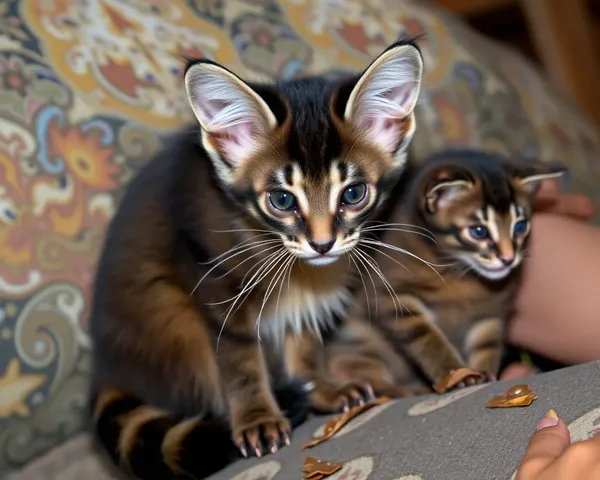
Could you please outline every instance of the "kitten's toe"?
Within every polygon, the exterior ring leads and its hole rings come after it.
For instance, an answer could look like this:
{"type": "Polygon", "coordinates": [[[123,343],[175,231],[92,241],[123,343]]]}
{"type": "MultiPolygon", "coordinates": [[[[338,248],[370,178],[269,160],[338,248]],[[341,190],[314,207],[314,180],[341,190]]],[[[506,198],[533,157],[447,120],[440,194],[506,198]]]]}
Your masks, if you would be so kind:
{"type": "Polygon", "coordinates": [[[312,393],[312,399],[315,409],[326,413],[344,412],[356,406],[362,405],[368,402],[374,398],[373,389],[367,384],[363,383],[353,382],[342,385],[326,382],[320,382],[315,388],[312,393]]]}
{"type": "Polygon", "coordinates": [[[259,457],[269,453],[275,453],[281,448],[290,445],[290,426],[288,420],[284,417],[275,415],[272,417],[259,418],[237,429],[233,439],[235,443],[244,457],[250,457],[254,456],[259,457]]]}

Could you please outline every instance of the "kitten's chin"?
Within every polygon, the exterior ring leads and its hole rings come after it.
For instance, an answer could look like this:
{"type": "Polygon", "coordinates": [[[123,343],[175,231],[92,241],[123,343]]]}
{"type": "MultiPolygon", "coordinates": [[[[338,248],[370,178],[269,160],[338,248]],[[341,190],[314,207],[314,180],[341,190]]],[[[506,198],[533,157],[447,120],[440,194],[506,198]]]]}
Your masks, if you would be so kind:
{"type": "Polygon", "coordinates": [[[489,269],[480,267],[475,270],[481,275],[489,280],[499,280],[503,279],[509,275],[512,270],[510,267],[504,267],[496,269],[489,269]]]}
{"type": "Polygon", "coordinates": [[[507,277],[512,272],[513,268],[512,266],[486,267],[482,265],[476,260],[470,256],[463,256],[462,259],[468,266],[480,276],[492,281],[496,281],[501,280],[507,277]]]}
{"type": "Polygon", "coordinates": [[[304,262],[311,266],[315,266],[320,267],[329,265],[336,262],[341,257],[338,255],[320,255],[320,256],[309,258],[303,259],[304,262]]]}

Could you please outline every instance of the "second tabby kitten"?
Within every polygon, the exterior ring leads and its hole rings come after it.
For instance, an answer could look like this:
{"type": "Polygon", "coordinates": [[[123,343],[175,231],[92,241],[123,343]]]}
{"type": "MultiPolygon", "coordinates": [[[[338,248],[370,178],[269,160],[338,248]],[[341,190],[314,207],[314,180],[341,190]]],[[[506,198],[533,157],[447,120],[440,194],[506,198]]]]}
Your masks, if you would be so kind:
{"type": "Polygon", "coordinates": [[[363,253],[357,252],[356,261],[362,265],[365,289],[359,300],[358,308],[328,347],[329,367],[340,377],[369,383],[378,395],[400,396],[407,394],[406,387],[422,385],[414,369],[427,378],[429,387],[437,383],[453,369],[467,366],[485,373],[488,379],[497,375],[501,360],[504,326],[510,315],[529,236],[533,201],[541,180],[562,175],[563,169],[546,165],[517,165],[496,156],[479,151],[459,150],[440,153],[406,174],[403,182],[407,187],[389,223],[372,225],[371,231],[378,234],[387,247],[378,240],[362,240],[363,253]],[[387,282],[368,270],[376,263],[387,282]],[[366,255],[380,247],[372,259],[366,255]],[[371,290],[371,276],[376,293],[371,290]],[[402,255],[394,254],[401,251],[410,252],[402,255]]]}

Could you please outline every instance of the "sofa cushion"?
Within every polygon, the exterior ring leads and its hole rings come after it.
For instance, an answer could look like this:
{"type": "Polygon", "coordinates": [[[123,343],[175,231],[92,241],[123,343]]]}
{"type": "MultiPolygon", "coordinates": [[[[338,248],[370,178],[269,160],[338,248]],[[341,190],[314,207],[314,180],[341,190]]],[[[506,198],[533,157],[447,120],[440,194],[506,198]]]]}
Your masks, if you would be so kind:
{"type": "Polygon", "coordinates": [[[23,0],[8,0],[0,5],[0,478],[81,430],[85,413],[91,343],[87,328],[91,282],[106,226],[130,177],[160,147],[163,136],[191,118],[181,81],[182,56],[208,56],[250,79],[289,78],[336,69],[359,69],[400,34],[424,36],[422,43],[426,67],[426,83],[418,109],[419,125],[414,145],[419,157],[448,145],[472,145],[505,152],[518,151],[529,158],[564,161],[571,167],[571,188],[600,196],[599,132],[519,55],[472,32],[465,24],[417,0],[342,0],[171,0],[88,0],[84,2],[23,0]]]}
{"type": "MultiPolygon", "coordinates": [[[[474,387],[440,396],[398,400],[375,407],[354,419],[332,438],[314,448],[302,451],[303,444],[321,433],[326,418],[314,418],[294,432],[291,446],[261,459],[241,460],[210,478],[216,480],[287,480],[300,478],[305,457],[312,456],[320,460],[343,464],[343,469],[326,480],[509,480],[516,469],[522,457],[529,439],[539,421],[550,408],[555,408],[568,425],[573,442],[590,438],[600,431],[600,404],[597,380],[600,370],[600,363],[596,362],[525,379],[539,398],[529,407],[487,409],[484,405],[488,399],[525,380],[501,382],[474,387]]],[[[121,478],[92,447],[88,435],[81,435],[30,465],[10,480],[105,480],[121,478]]]]}

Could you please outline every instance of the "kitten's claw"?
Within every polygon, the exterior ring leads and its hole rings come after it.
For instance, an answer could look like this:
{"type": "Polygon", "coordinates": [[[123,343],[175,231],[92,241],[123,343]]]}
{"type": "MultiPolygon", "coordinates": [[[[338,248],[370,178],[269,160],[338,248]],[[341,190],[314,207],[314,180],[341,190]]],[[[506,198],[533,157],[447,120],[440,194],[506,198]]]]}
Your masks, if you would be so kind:
{"type": "Polygon", "coordinates": [[[345,412],[356,406],[363,405],[375,397],[372,387],[365,383],[351,382],[344,385],[326,381],[320,381],[311,393],[313,404],[318,411],[330,413],[345,412]]]}
{"type": "Polygon", "coordinates": [[[245,458],[252,456],[261,457],[268,453],[276,453],[281,447],[291,445],[289,434],[290,427],[289,422],[284,416],[275,416],[255,419],[242,428],[239,428],[234,436],[234,441],[245,458]]]}

